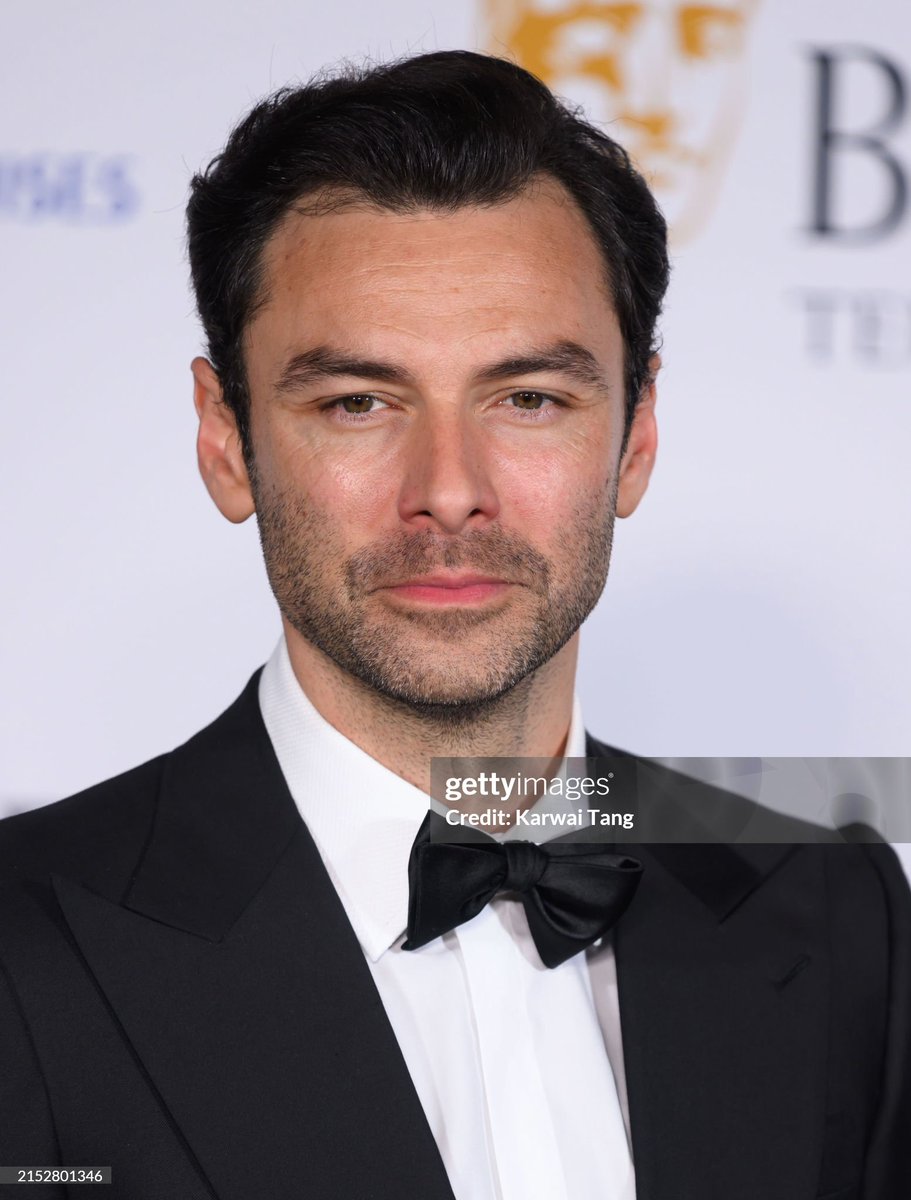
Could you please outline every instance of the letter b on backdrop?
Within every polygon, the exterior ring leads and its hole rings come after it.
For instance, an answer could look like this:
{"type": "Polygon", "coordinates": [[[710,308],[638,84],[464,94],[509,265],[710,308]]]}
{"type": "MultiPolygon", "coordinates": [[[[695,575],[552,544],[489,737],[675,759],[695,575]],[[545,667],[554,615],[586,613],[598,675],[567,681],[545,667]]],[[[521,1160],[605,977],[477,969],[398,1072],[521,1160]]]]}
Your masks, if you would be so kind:
{"type": "Polygon", "coordinates": [[[892,141],[904,122],[907,109],[907,89],[901,67],[877,51],[860,45],[810,51],[815,71],[816,100],[811,231],[820,236],[845,242],[868,243],[887,237],[900,226],[908,210],[908,180],[906,167],[896,154],[892,141]],[[848,173],[863,168],[866,180],[878,182],[869,188],[871,203],[864,202],[864,220],[848,219],[841,206],[842,198],[847,189],[848,173]],[[879,108],[874,118],[858,128],[851,123],[850,102],[852,86],[876,90],[879,108]]]}

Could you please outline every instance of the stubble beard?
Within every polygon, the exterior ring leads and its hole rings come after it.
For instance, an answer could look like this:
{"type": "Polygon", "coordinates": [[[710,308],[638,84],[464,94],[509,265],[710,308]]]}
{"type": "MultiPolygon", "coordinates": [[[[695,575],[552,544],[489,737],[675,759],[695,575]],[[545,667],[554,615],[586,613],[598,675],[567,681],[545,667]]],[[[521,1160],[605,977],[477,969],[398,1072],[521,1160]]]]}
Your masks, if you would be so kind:
{"type": "Polygon", "coordinates": [[[610,557],[616,502],[616,481],[609,481],[602,493],[574,514],[571,526],[564,531],[564,544],[578,546],[574,562],[569,567],[551,562],[516,533],[494,524],[456,537],[428,531],[404,532],[362,548],[345,560],[332,520],[296,493],[267,487],[254,477],[253,486],[260,539],[268,577],[282,614],[295,630],[345,672],[380,697],[440,725],[463,725],[490,713],[566,644],[595,606],[605,585],[610,557]],[[477,608],[441,609],[394,607],[377,598],[375,589],[442,570],[466,570],[515,583],[504,603],[477,608]]]}

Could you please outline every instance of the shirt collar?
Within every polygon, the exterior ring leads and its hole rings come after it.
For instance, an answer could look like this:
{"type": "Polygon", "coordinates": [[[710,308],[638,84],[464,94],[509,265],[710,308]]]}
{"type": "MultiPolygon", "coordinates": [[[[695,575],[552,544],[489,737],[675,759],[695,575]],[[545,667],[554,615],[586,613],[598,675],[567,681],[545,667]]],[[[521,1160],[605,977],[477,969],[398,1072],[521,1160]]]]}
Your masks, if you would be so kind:
{"type": "MultiPolygon", "coordinates": [[[[430,804],[428,795],[376,761],[333,727],[317,711],[295,677],[283,636],[263,669],[259,687],[259,700],[264,722],[290,792],[314,840],[364,952],[374,962],[401,936],[408,921],[408,863],[413,840],[430,804]]],[[[586,742],[579,701],[575,696],[566,756],[585,758],[586,742]]]]}

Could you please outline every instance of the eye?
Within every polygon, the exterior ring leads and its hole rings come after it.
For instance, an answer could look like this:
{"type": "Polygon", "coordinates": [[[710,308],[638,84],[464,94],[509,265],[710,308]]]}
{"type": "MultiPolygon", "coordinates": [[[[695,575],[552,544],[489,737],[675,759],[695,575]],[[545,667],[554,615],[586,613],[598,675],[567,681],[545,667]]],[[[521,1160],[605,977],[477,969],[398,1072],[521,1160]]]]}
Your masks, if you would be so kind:
{"type": "Polygon", "coordinates": [[[365,415],[375,410],[374,405],[384,405],[386,404],[373,394],[355,394],[343,397],[335,401],[333,406],[338,408],[347,415],[365,415]]]}
{"type": "Polygon", "coordinates": [[[548,394],[532,390],[521,390],[510,394],[503,400],[506,405],[524,414],[532,416],[545,413],[550,409],[558,406],[559,402],[548,394]]]}
{"type": "Polygon", "coordinates": [[[372,393],[357,393],[336,398],[323,405],[323,411],[329,413],[335,420],[351,424],[366,420],[381,411],[390,407],[388,403],[372,393]]]}

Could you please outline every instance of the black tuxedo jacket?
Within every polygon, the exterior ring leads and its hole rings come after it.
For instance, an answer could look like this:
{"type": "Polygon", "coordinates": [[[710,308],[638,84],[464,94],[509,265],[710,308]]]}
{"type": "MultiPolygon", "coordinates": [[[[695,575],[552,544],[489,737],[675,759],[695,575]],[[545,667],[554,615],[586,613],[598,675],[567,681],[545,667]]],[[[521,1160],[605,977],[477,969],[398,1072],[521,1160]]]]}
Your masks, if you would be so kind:
{"type": "MultiPolygon", "coordinates": [[[[214,723],[177,750],[71,799],[0,823],[0,1165],[112,1165],[114,1183],[102,1195],[133,1200],[453,1200],[443,1165],[359,944],[282,777],[260,715],[255,676],[236,703],[214,723]]],[[[909,1200],[911,1191],[911,900],[892,849],[882,844],[734,844],[637,846],[645,871],[638,894],[614,932],[638,1200],[909,1200]]],[[[63,1188],[33,1185],[33,1197],[63,1197],[63,1188]]]]}

